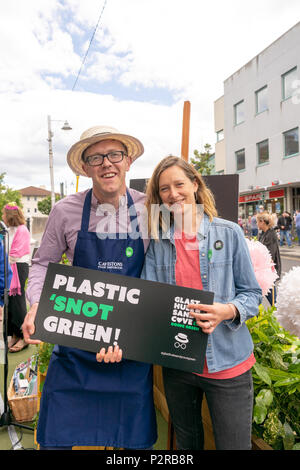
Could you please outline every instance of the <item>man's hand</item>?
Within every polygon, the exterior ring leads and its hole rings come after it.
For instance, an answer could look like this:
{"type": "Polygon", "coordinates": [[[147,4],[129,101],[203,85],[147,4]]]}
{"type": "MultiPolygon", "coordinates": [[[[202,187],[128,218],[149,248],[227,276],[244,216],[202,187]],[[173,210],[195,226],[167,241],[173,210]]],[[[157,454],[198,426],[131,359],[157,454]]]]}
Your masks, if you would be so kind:
{"type": "Polygon", "coordinates": [[[119,347],[117,344],[115,347],[109,346],[107,353],[105,348],[102,348],[99,353],[96,354],[96,360],[99,362],[105,361],[103,362],[108,363],[120,362],[122,359],[122,351],[119,347]]]}
{"type": "Polygon", "coordinates": [[[35,331],[35,325],[34,325],[36,314],[38,307],[38,303],[36,303],[32,305],[30,309],[26,315],[23,323],[22,328],[24,339],[25,342],[29,344],[38,344],[42,342],[39,340],[31,340],[30,337],[35,331]]]}

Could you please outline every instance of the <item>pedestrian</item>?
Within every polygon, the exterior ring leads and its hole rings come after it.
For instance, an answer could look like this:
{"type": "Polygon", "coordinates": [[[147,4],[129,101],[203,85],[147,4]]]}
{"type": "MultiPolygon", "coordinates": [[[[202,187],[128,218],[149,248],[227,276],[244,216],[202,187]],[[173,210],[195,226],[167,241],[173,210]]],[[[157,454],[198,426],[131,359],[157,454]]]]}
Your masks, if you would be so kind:
{"type": "Polygon", "coordinates": [[[298,244],[300,247],[300,212],[298,209],[296,212],[295,219],[295,223],[296,231],[298,239],[298,244]]]}
{"type": "MultiPolygon", "coordinates": [[[[257,219],[258,229],[262,231],[259,235],[259,241],[266,246],[270,253],[278,276],[278,281],[281,276],[281,259],[277,235],[274,229],[273,220],[272,215],[267,212],[265,212],[257,215],[257,219]]],[[[276,288],[277,287],[273,286],[272,290],[268,293],[266,297],[270,304],[274,305],[276,301],[276,288]]]]}
{"type": "Polygon", "coordinates": [[[204,438],[201,411],[202,400],[205,393],[211,417],[217,449],[251,449],[253,390],[251,368],[255,361],[251,336],[245,322],[249,318],[257,314],[262,292],[257,282],[244,235],[237,224],[217,217],[214,199],[199,173],[189,164],[180,158],[169,156],[162,160],[156,167],[147,187],[147,205],[152,238],[143,266],[142,278],[155,281],[214,292],[214,305],[192,304],[188,307],[197,324],[208,337],[205,362],[202,374],[186,372],[163,367],[164,384],[167,402],[176,435],[177,448],[188,450],[203,449],[204,438]],[[159,213],[150,210],[154,204],[163,210],[159,213]]]}
{"type": "Polygon", "coordinates": [[[284,239],[286,240],[288,247],[292,246],[291,242],[290,233],[292,223],[292,219],[286,211],[284,211],[280,217],[278,219],[278,227],[280,231],[280,246],[283,246],[284,239]]]}
{"type": "Polygon", "coordinates": [[[8,311],[8,334],[11,338],[8,344],[8,351],[12,353],[19,352],[29,346],[24,341],[22,329],[22,325],[27,312],[25,292],[25,284],[28,277],[30,257],[30,233],[27,228],[25,218],[21,208],[14,202],[5,205],[2,212],[2,220],[8,226],[9,254],[9,261],[13,274],[9,292],[8,311]]]}
{"type": "Polygon", "coordinates": [[[0,236],[0,321],[3,321],[3,311],[4,301],[5,279],[5,275],[6,273],[7,278],[6,283],[6,288],[9,289],[12,277],[12,273],[11,268],[9,264],[8,259],[6,260],[7,266],[7,271],[5,274],[5,257],[4,249],[2,241],[0,236]]]}
{"type": "MultiPolygon", "coordinates": [[[[28,285],[28,297],[31,307],[23,326],[24,336],[31,344],[30,336],[34,331],[34,321],[48,262],[59,262],[64,252],[72,265],[136,277],[140,276],[146,250],[149,242],[141,237],[131,236],[131,223],[137,220],[136,234],[141,230],[142,219],[137,216],[137,207],[144,204],[145,195],[135,190],[126,188],[125,176],[133,162],[143,154],[143,144],[135,137],[121,133],[115,129],[102,126],[97,126],[87,130],[68,152],[67,161],[74,173],[91,178],[93,188],[69,196],[56,203],[50,214],[41,245],[34,258],[28,285]],[[129,258],[125,256],[129,246],[133,255],[129,258]],[[111,223],[111,212],[115,212],[115,220],[111,223]],[[126,219],[121,218],[121,211],[125,211],[126,219]],[[117,271],[108,266],[117,267],[117,271]],[[124,222],[126,227],[120,228],[124,222]]],[[[139,362],[122,359],[122,351],[117,347],[101,350],[98,354],[56,345],[52,354],[42,395],[37,432],[37,440],[42,449],[67,449],[76,446],[107,446],[130,449],[140,449],[151,448],[156,440],[156,421],[153,397],[153,386],[152,365],[139,362]]]]}
{"type": "Polygon", "coordinates": [[[257,237],[258,233],[258,230],[256,216],[257,213],[255,212],[251,218],[251,236],[253,237],[257,237]]]}

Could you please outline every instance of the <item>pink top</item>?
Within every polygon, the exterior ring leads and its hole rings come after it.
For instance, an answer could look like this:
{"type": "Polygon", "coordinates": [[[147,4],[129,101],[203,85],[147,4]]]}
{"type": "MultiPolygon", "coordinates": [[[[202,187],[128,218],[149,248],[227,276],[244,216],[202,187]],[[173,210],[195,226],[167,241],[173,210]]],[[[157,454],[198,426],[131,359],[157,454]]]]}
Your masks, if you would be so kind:
{"type": "MultiPolygon", "coordinates": [[[[175,238],[176,253],[177,255],[175,270],[176,284],[185,287],[197,289],[203,289],[200,271],[199,250],[199,245],[196,236],[192,238],[183,233],[181,238],[175,238]]],[[[249,358],[236,366],[219,372],[209,373],[206,360],[205,361],[203,372],[202,374],[195,374],[200,376],[212,379],[229,379],[238,376],[247,371],[252,367],[255,362],[254,354],[252,353],[249,358]]]]}
{"type": "MultiPolygon", "coordinates": [[[[84,201],[88,190],[76,193],[66,197],[57,202],[50,213],[40,246],[32,262],[32,266],[30,271],[26,295],[30,305],[39,301],[40,296],[49,262],[59,263],[64,252],[69,260],[72,264],[77,237],[77,234],[81,227],[81,221],[84,201]]],[[[130,221],[127,212],[127,197],[123,196],[120,200],[119,210],[115,210],[112,206],[99,204],[94,194],[92,194],[90,219],[89,224],[89,232],[96,232],[115,233],[117,229],[120,232],[127,232],[130,221]]],[[[139,227],[143,237],[145,252],[149,244],[144,217],[147,217],[144,205],[145,195],[133,189],[129,189],[136,210],[139,227]]]]}

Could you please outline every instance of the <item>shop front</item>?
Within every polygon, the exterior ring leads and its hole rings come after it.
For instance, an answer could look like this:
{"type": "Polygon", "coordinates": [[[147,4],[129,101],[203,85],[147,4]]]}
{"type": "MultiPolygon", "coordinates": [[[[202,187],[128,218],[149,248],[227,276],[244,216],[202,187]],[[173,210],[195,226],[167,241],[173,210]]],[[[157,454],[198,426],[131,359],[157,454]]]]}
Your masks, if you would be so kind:
{"type": "Polygon", "coordinates": [[[280,189],[261,190],[248,194],[241,194],[239,197],[239,218],[245,219],[254,214],[259,212],[266,211],[270,213],[276,213],[277,215],[283,212],[285,204],[284,205],[285,197],[285,189],[284,188],[280,189]]]}

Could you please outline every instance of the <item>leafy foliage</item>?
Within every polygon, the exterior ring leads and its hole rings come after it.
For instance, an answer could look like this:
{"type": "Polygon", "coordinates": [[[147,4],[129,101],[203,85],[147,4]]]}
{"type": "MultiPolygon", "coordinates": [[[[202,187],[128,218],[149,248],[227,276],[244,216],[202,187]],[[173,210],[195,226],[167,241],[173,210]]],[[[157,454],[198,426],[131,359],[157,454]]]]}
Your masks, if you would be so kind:
{"type": "MultiPolygon", "coordinates": [[[[44,200],[38,201],[37,207],[38,205],[38,209],[41,213],[45,215],[49,215],[51,210],[51,196],[49,196],[47,197],[43,199],[44,200]]],[[[59,195],[55,195],[55,202],[56,202],[61,199],[59,195]]]]}
{"type": "Polygon", "coordinates": [[[22,197],[20,192],[16,190],[14,190],[10,188],[4,183],[5,173],[0,173],[0,217],[1,219],[2,210],[6,204],[11,203],[9,202],[14,202],[20,207],[22,207],[21,199],[22,197]]]}
{"type": "Polygon", "coordinates": [[[197,172],[198,172],[202,175],[209,175],[212,173],[213,169],[213,165],[210,164],[210,161],[213,154],[211,151],[212,149],[210,144],[205,144],[204,147],[204,152],[199,152],[198,150],[194,150],[194,158],[191,158],[191,162],[195,168],[197,172]]]}
{"type": "Polygon", "coordinates": [[[260,305],[260,314],[256,317],[249,319],[247,324],[253,340],[256,363],[253,367],[254,395],[253,433],[264,440],[276,450],[286,450],[299,449],[300,445],[300,340],[281,327],[274,315],[275,306],[266,310],[260,305]]]}

